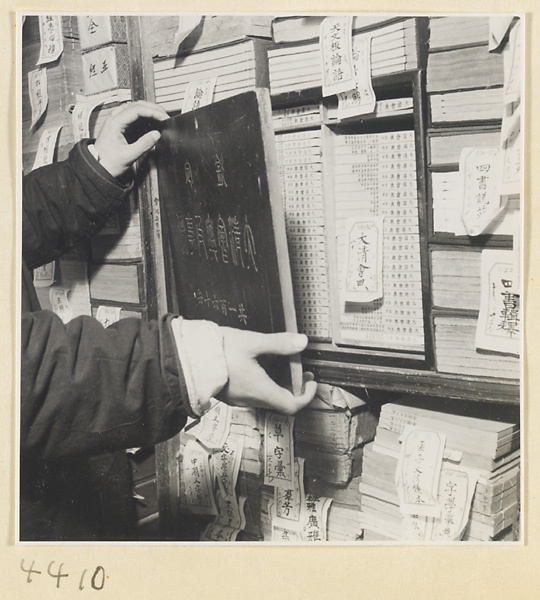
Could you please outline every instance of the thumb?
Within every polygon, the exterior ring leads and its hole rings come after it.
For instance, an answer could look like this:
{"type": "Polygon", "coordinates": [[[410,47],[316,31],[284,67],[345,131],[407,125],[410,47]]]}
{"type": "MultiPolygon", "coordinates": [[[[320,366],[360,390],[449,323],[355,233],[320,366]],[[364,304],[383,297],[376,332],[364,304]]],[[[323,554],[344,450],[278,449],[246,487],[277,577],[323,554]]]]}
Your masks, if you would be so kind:
{"type": "Polygon", "coordinates": [[[159,139],[160,139],[161,135],[157,130],[153,130],[140,137],[137,141],[130,144],[128,146],[129,151],[126,157],[129,161],[133,162],[139,158],[145,153],[152,149],[159,139]]]}
{"type": "Polygon", "coordinates": [[[303,351],[306,347],[309,340],[305,334],[287,332],[282,333],[268,334],[259,334],[257,341],[253,348],[254,356],[267,355],[282,355],[286,356],[296,354],[303,351]]]}

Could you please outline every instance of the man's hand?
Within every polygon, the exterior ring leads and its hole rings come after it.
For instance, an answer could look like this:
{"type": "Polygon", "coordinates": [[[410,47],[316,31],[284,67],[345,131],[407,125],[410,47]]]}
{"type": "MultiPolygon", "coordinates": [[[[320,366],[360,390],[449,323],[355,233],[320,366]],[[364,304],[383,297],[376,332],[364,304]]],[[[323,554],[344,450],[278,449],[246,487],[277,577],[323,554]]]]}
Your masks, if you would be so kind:
{"type": "Polygon", "coordinates": [[[233,406],[258,407],[275,410],[288,415],[294,414],[311,402],[317,389],[317,385],[311,373],[305,373],[303,392],[300,396],[295,396],[288,390],[281,387],[271,379],[257,361],[257,357],[265,355],[277,355],[288,356],[301,352],[307,346],[307,337],[302,334],[285,333],[265,334],[224,327],[220,327],[223,334],[224,352],[229,378],[228,383],[217,396],[221,400],[233,406]]]}
{"type": "Polygon", "coordinates": [[[136,160],[140,158],[153,147],[160,137],[160,133],[155,130],[146,133],[133,143],[129,144],[124,135],[128,127],[140,118],[153,119],[161,122],[169,117],[165,110],[157,105],[143,101],[138,101],[121,107],[109,117],[102,127],[94,145],[100,164],[114,177],[118,177],[127,171],[136,160]]]}

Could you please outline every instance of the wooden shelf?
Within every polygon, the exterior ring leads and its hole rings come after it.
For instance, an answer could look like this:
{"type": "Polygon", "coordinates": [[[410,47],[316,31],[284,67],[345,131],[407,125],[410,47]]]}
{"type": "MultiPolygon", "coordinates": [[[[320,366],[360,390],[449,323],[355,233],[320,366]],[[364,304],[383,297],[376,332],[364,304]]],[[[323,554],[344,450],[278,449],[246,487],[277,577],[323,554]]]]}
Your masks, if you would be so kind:
{"type": "Polygon", "coordinates": [[[519,405],[520,399],[520,390],[519,381],[460,376],[416,369],[409,369],[337,362],[333,360],[318,359],[308,355],[304,361],[304,368],[313,372],[317,381],[345,387],[374,389],[455,399],[519,405]]]}

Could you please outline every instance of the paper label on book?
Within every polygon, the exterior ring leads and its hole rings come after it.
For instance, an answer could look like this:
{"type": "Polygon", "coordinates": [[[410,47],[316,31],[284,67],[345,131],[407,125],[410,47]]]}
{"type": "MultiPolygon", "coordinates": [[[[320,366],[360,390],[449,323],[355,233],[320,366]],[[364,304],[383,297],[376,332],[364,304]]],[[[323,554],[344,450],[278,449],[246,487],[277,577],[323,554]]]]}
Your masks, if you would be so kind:
{"type": "Polygon", "coordinates": [[[352,16],[328,17],[321,22],[320,38],[322,67],[322,89],[324,97],[355,89],[356,83],[354,72],[352,54],[352,16]]]}
{"type": "Polygon", "coordinates": [[[111,17],[102,15],[83,15],[77,17],[78,21],[78,26],[81,48],[85,49],[106,44],[112,42],[111,17]]]}
{"type": "Polygon", "coordinates": [[[210,473],[210,454],[199,443],[194,440],[189,440],[185,447],[182,466],[182,472],[186,493],[186,498],[189,511],[196,514],[202,514],[213,515],[217,514],[213,493],[212,480],[210,473]]]}
{"type": "Polygon", "coordinates": [[[402,517],[402,522],[401,539],[409,541],[425,541],[429,533],[429,526],[432,521],[432,517],[421,516],[417,514],[404,514],[402,517]]]}
{"type": "Polygon", "coordinates": [[[437,499],[439,478],[441,471],[446,435],[440,432],[407,426],[404,431],[400,456],[396,473],[396,485],[400,503],[400,510],[402,514],[409,514],[435,517],[440,515],[440,506],[437,499]]]}
{"type": "Polygon", "coordinates": [[[469,518],[472,500],[478,478],[478,474],[470,470],[443,468],[441,474],[439,485],[439,502],[441,506],[441,514],[439,518],[433,520],[430,538],[433,541],[455,541],[460,540],[469,518]]]}
{"type": "Polygon", "coordinates": [[[307,542],[315,542],[326,541],[327,521],[328,511],[332,502],[332,498],[321,497],[311,494],[306,494],[301,511],[300,519],[302,539],[307,542]]]}
{"type": "Polygon", "coordinates": [[[208,524],[201,536],[200,541],[229,542],[235,542],[240,530],[232,527],[227,526],[217,522],[213,522],[208,524]]]}
{"type": "Polygon", "coordinates": [[[68,298],[70,290],[59,287],[52,287],[49,292],[49,298],[53,312],[59,316],[64,324],[68,322],[73,318],[73,311],[68,298]]]}
{"type": "Polygon", "coordinates": [[[383,217],[373,217],[368,219],[347,219],[347,248],[344,287],[344,301],[360,303],[371,302],[383,296],[383,217]]]}
{"type": "Polygon", "coordinates": [[[92,94],[118,87],[118,79],[115,48],[114,46],[107,46],[82,54],[82,59],[83,77],[85,84],[85,90],[87,94],[92,94]]]}
{"type": "Polygon", "coordinates": [[[172,52],[172,54],[176,55],[182,42],[194,31],[201,22],[204,16],[200,15],[183,15],[178,17],[178,28],[174,38],[172,52]]]}
{"type": "Polygon", "coordinates": [[[268,506],[268,510],[272,525],[272,541],[277,542],[293,543],[297,542],[300,543],[303,541],[301,533],[293,527],[291,522],[291,528],[286,524],[278,524],[276,521],[276,514],[275,503],[271,502],[268,506]]]}
{"type": "Polygon", "coordinates": [[[267,485],[289,489],[293,487],[294,475],[294,452],[293,435],[294,417],[286,416],[275,413],[267,412],[265,416],[265,433],[264,438],[265,442],[264,447],[265,454],[264,467],[264,483],[267,485]]]}
{"type": "Polygon", "coordinates": [[[96,319],[106,328],[110,325],[120,320],[121,309],[120,307],[106,306],[102,305],[98,307],[96,314],[96,319]]]}
{"type": "Polygon", "coordinates": [[[235,489],[238,477],[244,444],[243,436],[230,434],[221,451],[214,452],[212,456],[212,462],[214,473],[223,496],[227,499],[235,495],[235,489]]]}
{"type": "Polygon", "coordinates": [[[353,38],[352,45],[352,54],[356,85],[355,89],[338,93],[338,106],[337,117],[341,119],[359,115],[372,113],[375,109],[376,99],[371,80],[371,36],[360,36],[358,35],[353,38]]]}
{"type": "Polygon", "coordinates": [[[198,439],[201,444],[210,449],[219,449],[223,448],[230,431],[231,417],[231,407],[224,403],[217,401],[213,401],[213,405],[200,419],[199,423],[190,429],[189,433],[198,439]]]}
{"type": "Polygon", "coordinates": [[[496,50],[500,46],[508,31],[514,19],[514,15],[491,15],[489,18],[489,31],[488,48],[490,52],[496,50]]]}
{"type": "Polygon", "coordinates": [[[34,269],[33,274],[33,281],[34,287],[38,288],[49,287],[54,283],[55,271],[55,261],[42,265],[34,269]]]}
{"type": "Polygon", "coordinates": [[[519,101],[521,97],[522,59],[522,50],[521,19],[511,28],[508,44],[503,53],[504,65],[503,103],[504,104],[515,103],[519,101]]]}
{"type": "Polygon", "coordinates": [[[47,72],[46,68],[39,68],[28,73],[29,92],[32,115],[30,129],[33,129],[44,113],[47,107],[48,103],[47,78],[47,72]]]}
{"type": "Polygon", "coordinates": [[[61,21],[61,17],[57,15],[44,15],[39,17],[39,27],[41,44],[39,57],[36,65],[41,65],[55,61],[59,58],[63,51],[63,42],[61,21]]]}
{"type": "Polygon", "coordinates": [[[481,262],[481,300],[476,337],[476,348],[504,353],[519,355],[521,342],[522,320],[521,302],[519,289],[515,284],[513,252],[509,250],[491,250],[487,249],[482,251],[481,262]]]}
{"type": "Polygon", "coordinates": [[[276,524],[282,523],[285,527],[289,527],[289,522],[298,523],[300,519],[300,512],[302,504],[304,500],[304,487],[303,483],[304,477],[304,458],[295,457],[295,473],[292,487],[288,489],[276,487],[274,489],[276,524]]]}
{"type": "Polygon", "coordinates": [[[58,126],[60,127],[51,128],[44,130],[40,138],[38,148],[32,170],[34,170],[38,168],[52,163],[59,133],[63,126],[58,126]]]}
{"type": "Polygon", "coordinates": [[[464,148],[461,153],[459,166],[463,193],[462,219],[468,235],[475,236],[482,234],[505,207],[505,202],[501,200],[500,186],[501,178],[501,153],[498,147],[491,147],[487,148],[464,148]]]}
{"type": "Polygon", "coordinates": [[[182,110],[182,114],[202,107],[212,103],[217,77],[213,77],[207,79],[190,82],[186,90],[182,110]]]}
{"type": "Polygon", "coordinates": [[[72,114],[72,122],[74,141],[76,143],[85,138],[90,138],[90,117],[95,108],[104,102],[100,100],[95,102],[86,101],[84,102],[79,102],[74,106],[72,114]]]}
{"type": "Polygon", "coordinates": [[[216,493],[218,515],[213,522],[240,531],[245,529],[246,522],[244,510],[246,499],[244,496],[237,499],[235,494],[225,496],[218,487],[216,493]]]}

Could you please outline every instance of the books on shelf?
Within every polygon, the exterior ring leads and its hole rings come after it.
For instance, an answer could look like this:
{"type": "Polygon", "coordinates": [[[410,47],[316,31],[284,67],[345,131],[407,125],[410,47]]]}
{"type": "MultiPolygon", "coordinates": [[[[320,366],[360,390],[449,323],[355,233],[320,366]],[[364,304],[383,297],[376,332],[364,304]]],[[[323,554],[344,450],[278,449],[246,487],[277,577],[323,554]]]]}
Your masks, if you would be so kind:
{"type": "Polygon", "coordinates": [[[502,86],[504,82],[503,61],[502,55],[489,52],[487,45],[452,50],[445,52],[429,53],[426,74],[426,89],[428,93],[498,86],[502,86]]]}
{"type": "MultiPolygon", "coordinates": [[[[325,221],[322,144],[321,128],[292,132],[276,132],[275,136],[282,195],[284,207],[297,320],[299,330],[312,338],[327,339],[330,334],[330,299],[328,273],[326,258],[326,226],[325,221]]],[[[285,118],[297,118],[291,115],[285,118]]]]}
{"type": "Polygon", "coordinates": [[[334,137],[334,201],[335,233],[337,244],[336,263],[339,285],[339,333],[335,336],[337,343],[368,347],[420,352],[424,351],[424,337],[418,208],[415,132],[407,130],[382,133],[345,135],[337,133],[334,137]],[[376,218],[382,218],[381,249],[371,243],[371,253],[382,253],[377,259],[383,261],[384,267],[378,292],[373,300],[360,302],[346,298],[346,266],[356,246],[349,239],[354,223],[374,223],[373,227],[380,228],[376,218]]]}
{"type": "Polygon", "coordinates": [[[105,264],[93,266],[90,273],[90,293],[92,300],[99,301],[108,301],[117,302],[123,304],[140,304],[143,300],[143,289],[141,277],[142,275],[139,264],[105,264]]]}
{"type": "MultiPolygon", "coordinates": [[[[279,46],[268,50],[268,58],[270,82],[270,87],[272,95],[305,89],[321,87],[322,83],[321,51],[319,41],[297,45],[279,46]]],[[[377,76],[417,68],[418,64],[417,43],[417,28],[415,19],[411,18],[385,25],[368,33],[353,32],[353,49],[356,36],[370,35],[371,39],[371,76],[377,76]]]]}
{"type": "MultiPolygon", "coordinates": [[[[364,541],[388,540],[431,541],[471,541],[514,540],[518,538],[519,501],[519,452],[520,431],[517,423],[471,417],[451,412],[426,409],[422,404],[406,399],[400,402],[383,405],[378,429],[374,441],[365,447],[362,475],[359,487],[361,495],[360,520],[364,529],[364,541]],[[430,473],[434,483],[433,512],[431,516],[422,510],[419,517],[414,515],[415,506],[406,505],[407,489],[404,483],[414,470],[417,458],[426,466],[422,473],[430,473]],[[432,456],[424,452],[433,439],[443,440],[442,461],[430,471],[427,466],[432,456]],[[468,499],[463,495],[458,503],[454,492],[459,486],[468,499]],[[414,443],[404,447],[412,435],[416,435],[414,443]]],[[[418,494],[424,494],[426,481],[419,483],[418,494]]]]}
{"type": "MultiPolygon", "coordinates": [[[[310,15],[306,16],[299,16],[277,17],[273,19],[272,28],[273,39],[276,44],[300,42],[319,38],[321,23],[327,17],[324,15],[310,15]]],[[[359,31],[380,26],[385,23],[398,20],[401,18],[385,14],[372,14],[366,13],[353,15],[352,22],[352,27],[353,31],[359,31]]]]}
{"type": "Polygon", "coordinates": [[[431,274],[433,306],[437,307],[478,311],[480,307],[480,264],[481,252],[470,249],[449,248],[445,249],[433,249],[430,255],[431,259],[431,274]]]}
{"type": "Polygon", "coordinates": [[[140,213],[138,209],[134,207],[130,204],[121,208],[117,216],[118,226],[117,232],[109,234],[106,227],[104,232],[99,235],[93,237],[91,241],[92,256],[93,262],[106,262],[130,260],[140,260],[142,256],[141,232],[140,213]]]}
{"type": "Polygon", "coordinates": [[[498,87],[475,90],[467,90],[434,94],[429,95],[431,115],[431,123],[436,124],[442,124],[472,121],[501,120],[503,115],[503,87],[498,87]]]}
{"type": "Polygon", "coordinates": [[[433,132],[428,136],[429,158],[429,164],[432,166],[451,165],[458,166],[461,152],[464,148],[491,147],[498,146],[500,141],[500,130],[470,130],[457,129],[441,132],[433,132]]]}
{"type": "Polygon", "coordinates": [[[520,363],[519,358],[509,355],[477,350],[475,344],[475,338],[478,320],[476,317],[436,315],[434,319],[435,354],[437,371],[443,373],[449,373],[461,376],[477,376],[518,380],[520,376],[520,363]]]}
{"type": "Polygon", "coordinates": [[[351,478],[360,474],[362,459],[362,447],[374,437],[377,424],[377,407],[371,406],[359,398],[339,388],[321,384],[321,392],[309,406],[298,413],[295,418],[294,436],[297,455],[305,459],[304,468],[306,476],[336,485],[346,485],[351,478]]]}
{"type": "MultiPolygon", "coordinates": [[[[433,218],[433,227],[434,233],[450,233],[456,236],[466,236],[467,233],[461,217],[463,201],[463,188],[462,177],[458,171],[448,171],[444,172],[430,172],[433,218]]],[[[493,221],[485,231],[486,234],[511,236],[517,229],[520,217],[520,206],[519,197],[509,197],[505,208],[493,221]]]]}
{"type": "Polygon", "coordinates": [[[147,16],[142,20],[146,39],[149,45],[149,52],[152,57],[165,57],[174,56],[180,53],[195,52],[211,47],[231,43],[251,37],[271,38],[271,29],[273,17],[267,14],[235,15],[233,19],[228,15],[217,15],[205,14],[193,33],[183,40],[179,48],[174,44],[176,35],[179,29],[181,17],[169,15],[160,16],[156,15],[147,16]]]}
{"type": "Polygon", "coordinates": [[[191,54],[154,61],[155,102],[168,111],[181,111],[188,86],[193,81],[216,78],[213,101],[218,101],[258,87],[268,87],[268,72],[266,66],[266,51],[267,41],[249,39],[221,46],[208,48],[191,54]]]}
{"type": "Polygon", "coordinates": [[[462,16],[430,17],[429,22],[429,28],[430,32],[429,41],[429,48],[431,52],[472,45],[487,45],[489,38],[489,17],[485,16],[466,15],[462,16]]]}

